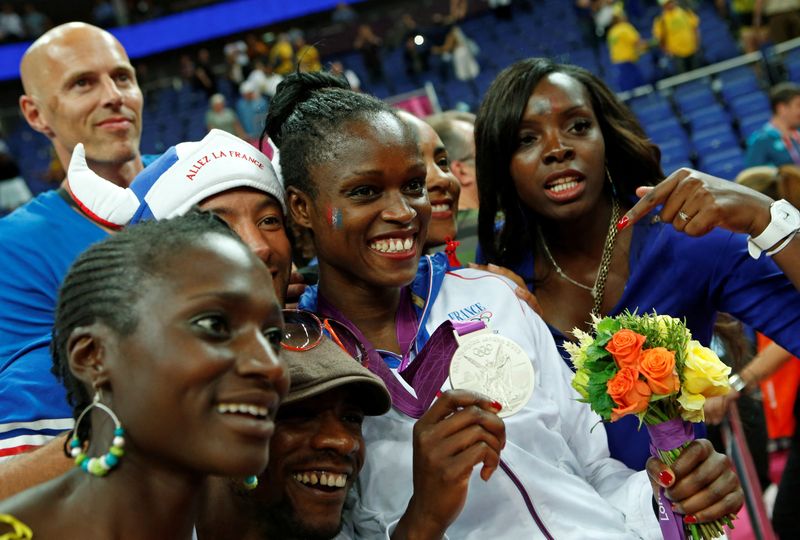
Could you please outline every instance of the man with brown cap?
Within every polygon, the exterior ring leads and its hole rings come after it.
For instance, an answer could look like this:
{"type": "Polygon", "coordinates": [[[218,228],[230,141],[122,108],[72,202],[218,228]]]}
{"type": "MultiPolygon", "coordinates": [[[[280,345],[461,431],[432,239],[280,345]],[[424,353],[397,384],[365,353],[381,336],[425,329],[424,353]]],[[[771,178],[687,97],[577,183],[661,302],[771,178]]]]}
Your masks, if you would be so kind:
{"type": "Polygon", "coordinates": [[[382,415],[391,407],[390,395],[382,381],[327,338],[323,338],[319,345],[303,352],[284,351],[283,356],[289,366],[291,378],[290,394],[279,408],[275,431],[270,444],[270,458],[268,468],[259,478],[258,487],[252,491],[244,491],[240,480],[216,479],[209,484],[202,522],[197,527],[198,539],[235,538],[244,540],[289,539],[330,539],[338,534],[342,524],[342,514],[347,494],[357,478],[365,459],[365,447],[361,427],[365,415],[382,415]]]}

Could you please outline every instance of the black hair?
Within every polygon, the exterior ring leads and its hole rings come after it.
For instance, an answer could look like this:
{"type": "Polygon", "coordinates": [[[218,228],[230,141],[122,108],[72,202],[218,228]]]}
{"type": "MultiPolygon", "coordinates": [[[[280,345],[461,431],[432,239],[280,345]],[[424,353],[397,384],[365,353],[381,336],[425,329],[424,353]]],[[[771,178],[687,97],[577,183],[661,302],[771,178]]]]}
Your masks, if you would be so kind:
{"type": "Polygon", "coordinates": [[[563,73],[580,82],[588,94],[605,142],[606,167],[613,180],[617,195],[624,201],[634,200],[636,186],[653,185],[664,178],[660,165],[660,150],[647,137],[634,115],[608,88],[600,79],[581,67],[565,64],[558,64],[544,58],[532,58],[517,62],[501,72],[490,86],[480,107],[475,123],[476,163],[480,205],[479,222],[479,239],[484,255],[489,262],[510,266],[518,264],[525,253],[531,249],[532,239],[529,229],[536,216],[521,207],[510,173],[510,161],[519,144],[517,131],[524,111],[534,89],[541,80],[551,73],[563,73]],[[505,220],[502,230],[496,235],[495,222],[501,212],[505,220]]]}
{"type": "MultiPolygon", "coordinates": [[[[380,113],[396,114],[390,106],[372,96],[351,90],[346,80],[326,72],[307,73],[295,72],[286,77],[278,86],[267,115],[265,132],[279,148],[281,169],[286,187],[294,187],[312,196],[316,194],[316,188],[310,178],[310,167],[336,159],[344,125],[351,121],[369,118],[380,113]]],[[[406,131],[411,129],[404,123],[400,122],[406,131]]]]}
{"type": "Polygon", "coordinates": [[[786,104],[796,97],[800,95],[800,86],[791,82],[783,82],[774,86],[770,89],[769,96],[770,104],[772,112],[775,113],[779,104],[786,104]]]}
{"type": "MultiPolygon", "coordinates": [[[[168,268],[170,258],[201,241],[201,237],[209,233],[219,233],[238,240],[238,236],[217,215],[192,209],[187,215],[167,220],[144,222],[123,230],[92,246],[82,253],[71,266],[60,288],[51,343],[53,362],[52,373],[64,384],[75,419],[91,401],[85,385],[72,374],[69,364],[68,340],[76,328],[100,322],[121,336],[131,335],[138,323],[136,304],[148,280],[168,268]]],[[[79,436],[84,441],[89,435],[90,423],[87,417],[81,424],[79,436]]]]}

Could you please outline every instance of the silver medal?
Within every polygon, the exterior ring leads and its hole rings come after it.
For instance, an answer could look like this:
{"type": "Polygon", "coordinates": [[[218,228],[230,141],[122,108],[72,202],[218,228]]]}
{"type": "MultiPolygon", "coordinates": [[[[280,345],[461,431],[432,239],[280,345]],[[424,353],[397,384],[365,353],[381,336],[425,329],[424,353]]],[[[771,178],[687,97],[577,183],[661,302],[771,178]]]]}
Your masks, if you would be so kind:
{"type": "Polygon", "coordinates": [[[520,345],[508,338],[488,332],[479,332],[459,340],[459,346],[452,359],[450,367],[450,381],[453,388],[470,390],[479,392],[500,403],[503,409],[497,414],[502,418],[512,415],[519,411],[529,400],[534,386],[534,372],[532,364],[527,354],[520,345]]]}

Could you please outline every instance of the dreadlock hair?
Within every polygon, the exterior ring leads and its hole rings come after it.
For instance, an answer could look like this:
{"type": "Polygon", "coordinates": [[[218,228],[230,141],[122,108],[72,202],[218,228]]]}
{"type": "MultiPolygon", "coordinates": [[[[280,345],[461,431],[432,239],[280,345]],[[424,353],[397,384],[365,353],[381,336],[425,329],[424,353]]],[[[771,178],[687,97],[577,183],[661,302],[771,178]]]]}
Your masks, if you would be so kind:
{"type": "MultiPolygon", "coordinates": [[[[350,121],[368,119],[381,113],[388,113],[396,116],[392,108],[375,97],[352,91],[345,79],[325,72],[307,73],[295,72],[286,77],[278,86],[267,113],[265,131],[279,149],[281,169],[286,187],[294,187],[312,196],[317,194],[316,186],[310,179],[310,169],[317,165],[335,160],[343,138],[344,126],[350,121]]],[[[401,122],[407,132],[413,137],[410,127],[401,122]]]]}
{"type": "Polygon", "coordinates": [[[634,200],[636,186],[655,184],[664,178],[660,165],[660,150],[647,137],[634,115],[616,97],[600,79],[581,67],[565,64],[558,64],[544,58],[532,58],[519,61],[502,71],[488,89],[477,115],[475,127],[477,177],[480,207],[478,232],[481,248],[488,261],[507,266],[517,265],[532,246],[529,230],[537,217],[522,207],[510,173],[511,159],[519,145],[517,132],[524,111],[533,91],[540,81],[551,73],[563,73],[580,82],[588,94],[605,142],[606,167],[613,180],[616,193],[623,201],[634,200]],[[501,212],[505,221],[499,236],[495,234],[496,219],[501,212]]]}
{"type": "MultiPolygon", "coordinates": [[[[113,235],[83,252],[72,265],[60,287],[51,344],[53,362],[52,373],[64,384],[75,418],[90,404],[91,399],[83,383],[72,374],[69,364],[68,340],[75,329],[100,322],[121,336],[129,335],[136,329],[138,322],[136,303],[147,280],[156,277],[167,268],[170,259],[178,255],[187,247],[195,245],[206,235],[212,233],[221,234],[238,240],[238,236],[220,218],[209,212],[192,210],[186,215],[163,221],[151,221],[138,224],[113,235]]],[[[79,435],[83,441],[90,435],[90,418],[81,423],[79,435]]]]}

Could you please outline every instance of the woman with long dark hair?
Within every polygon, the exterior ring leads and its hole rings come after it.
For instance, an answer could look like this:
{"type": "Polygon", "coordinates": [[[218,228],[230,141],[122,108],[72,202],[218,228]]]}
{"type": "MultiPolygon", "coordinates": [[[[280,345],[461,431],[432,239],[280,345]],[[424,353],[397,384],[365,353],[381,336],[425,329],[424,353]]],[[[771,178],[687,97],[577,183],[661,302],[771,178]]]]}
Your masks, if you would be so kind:
{"type": "MultiPolygon", "coordinates": [[[[635,117],[596,76],[581,68],[537,58],[517,62],[502,72],[487,92],[476,121],[477,164],[480,199],[479,233],[484,261],[509,267],[519,274],[536,295],[555,342],[562,343],[574,327],[586,329],[591,315],[617,314],[627,309],[685,318],[694,338],[708,345],[717,311],[726,311],[793,351],[800,351],[800,295],[795,288],[800,282],[800,241],[794,235],[800,224],[800,214],[791,206],[730,182],[682,168],[665,179],[659,164],[660,152],[645,134],[635,117]]],[[[634,417],[607,425],[611,455],[641,471],[649,454],[647,433],[638,431],[634,417]]]]}

